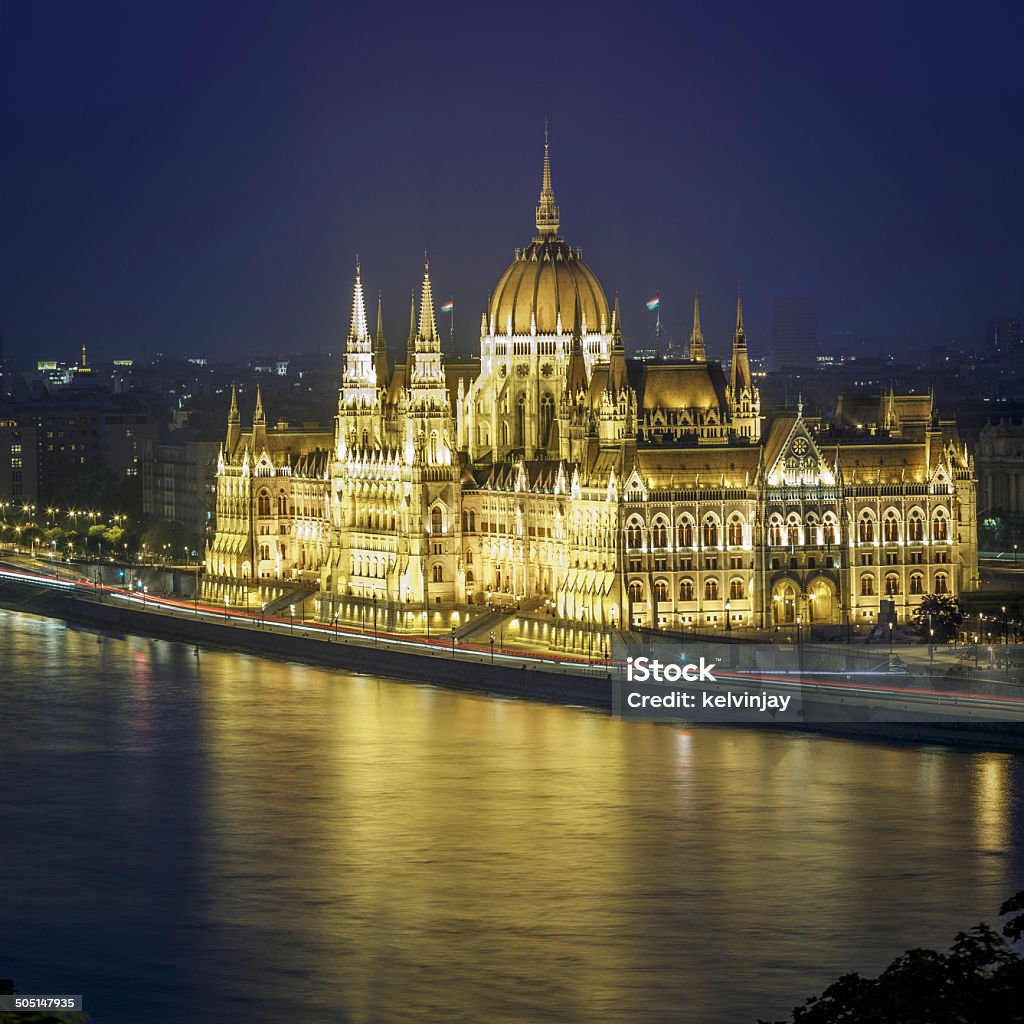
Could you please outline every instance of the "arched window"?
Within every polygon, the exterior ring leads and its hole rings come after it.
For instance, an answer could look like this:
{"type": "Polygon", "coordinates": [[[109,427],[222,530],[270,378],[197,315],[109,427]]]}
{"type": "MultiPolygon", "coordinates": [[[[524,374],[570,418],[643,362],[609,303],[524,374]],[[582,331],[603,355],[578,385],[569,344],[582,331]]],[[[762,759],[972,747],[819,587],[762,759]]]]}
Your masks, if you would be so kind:
{"type": "Polygon", "coordinates": [[[744,584],[742,579],[737,577],[732,579],[730,582],[730,600],[739,600],[743,598],[744,594],[744,584]]]}
{"type": "Polygon", "coordinates": [[[443,529],[443,516],[440,506],[435,506],[431,512],[431,530],[432,534],[438,535],[442,533],[443,529]]]}
{"type": "Polygon", "coordinates": [[[860,585],[861,583],[860,590],[861,596],[874,596],[875,590],[875,585],[874,575],[866,574],[861,577],[860,585]]]}
{"type": "Polygon", "coordinates": [[[740,547],[743,543],[743,523],[741,518],[737,516],[732,516],[728,522],[727,535],[727,544],[731,547],[740,547]]]}
{"type": "Polygon", "coordinates": [[[642,547],[642,521],[636,518],[629,520],[626,530],[626,547],[632,549],[638,549],[642,547]]]}
{"type": "Polygon", "coordinates": [[[639,581],[635,580],[630,582],[628,590],[631,602],[641,602],[643,599],[643,584],[639,581]]]}
{"type": "Polygon", "coordinates": [[[899,539],[899,523],[897,515],[894,510],[889,510],[886,514],[883,526],[884,541],[887,543],[896,543],[899,539]]]}
{"type": "Polygon", "coordinates": [[[278,509],[278,515],[281,516],[287,515],[287,497],[283,494],[278,497],[277,503],[278,509]]]}
{"type": "Polygon", "coordinates": [[[473,554],[472,550],[467,550],[465,560],[467,565],[473,565],[473,554]]]}
{"type": "Polygon", "coordinates": [[[678,521],[677,526],[677,547],[682,548],[692,548],[694,539],[693,525],[691,521],[685,518],[678,521]]]}
{"type": "Polygon", "coordinates": [[[510,433],[508,421],[503,421],[501,427],[502,443],[504,447],[508,447],[510,440],[510,433]]]}
{"type": "Polygon", "coordinates": [[[937,509],[934,515],[932,525],[932,537],[933,541],[945,541],[948,537],[948,521],[944,509],[937,509]]]}
{"type": "Polygon", "coordinates": [[[718,599],[719,589],[718,580],[711,578],[705,581],[705,600],[710,601],[714,601],[718,599]]]}
{"type": "Polygon", "coordinates": [[[923,575],[920,573],[915,573],[910,576],[910,593],[913,595],[920,595],[924,593],[923,582],[923,575]]]}
{"type": "Polygon", "coordinates": [[[830,546],[836,542],[836,524],[834,518],[828,513],[824,518],[822,526],[823,540],[826,546],[830,546]]]}
{"type": "Polygon", "coordinates": [[[776,514],[771,517],[768,530],[769,534],[769,546],[782,546],[783,542],[783,530],[781,517],[776,514]]]}
{"type": "MultiPolygon", "coordinates": [[[[265,544],[261,544],[259,548],[259,556],[261,560],[270,560],[270,550],[269,545],[265,544]]],[[[269,498],[268,501],[269,504],[269,498]]]]}
{"type": "Polygon", "coordinates": [[[912,542],[921,542],[923,539],[923,520],[919,511],[916,509],[911,512],[907,526],[908,540],[912,542]]]}
{"type": "Polygon", "coordinates": [[[263,491],[258,495],[257,502],[257,515],[263,517],[269,517],[271,514],[271,504],[269,492],[263,491]]]}
{"type": "Polygon", "coordinates": [[[668,600],[668,583],[664,580],[657,580],[654,588],[656,600],[659,602],[663,602],[668,600]]]}
{"type": "Polygon", "coordinates": [[[897,573],[891,573],[886,575],[885,582],[885,589],[886,595],[891,596],[900,594],[900,579],[897,573]]]}
{"type": "Polygon", "coordinates": [[[443,582],[443,565],[437,562],[433,567],[433,582],[436,584],[443,582]]]}
{"type": "Polygon", "coordinates": [[[542,446],[548,445],[551,427],[553,420],[554,402],[553,397],[546,393],[541,396],[540,413],[540,435],[537,442],[542,446]]]}
{"type": "Polygon", "coordinates": [[[439,436],[437,431],[432,431],[429,438],[429,462],[436,465],[440,460],[439,436]]]}
{"type": "Polygon", "coordinates": [[[862,514],[859,523],[859,539],[861,543],[873,543],[874,539],[874,519],[866,512],[862,514]]]}
{"type": "Polygon", "coordinates": [[[949,592],[949,578],[947,574],[943,572],[938,572],[935,576],[935,594],[945,594],[949,592]]]}
{"type": "Polygon", "coordinates": [[[517,444],[520,446],[526,446],[526,394],[519,396],[517,404],[517,444]]]}
{"type": "Polygon", "coordinates": [[[694,588],[693,579],[685,578],[681,580],[679,588],[679,600],[685,602],[694,601],[694,588]]]}
{"type": "Polygon", "coordinates": [[[465,575],[467,587],[471,586],[474,582],[475,577],[472,570],[467,570],[465,575]]]}
{"type": "Polygon", "coordinates": [[[817,518],[814,514],[808,514],[805,521],[804,534],[805,543],[812,546],[818,543],[819,530],[817,518]]]}
{"type": "Polygon", "coordinates": [[[709,517],[704,520],[703,531],[703,546],[706,548],[717,547],[719,542],[719,530],[717,521],[713,517],[709,517]]]}
{"type": "Polygon", "coordinates": [[[791,547],[799,546],[801,543],[801,536],[800,521],[797,516],[792,515],[788,518],[787,525],[787,544],[791,547]]]}
{"type": "Polygon", "coordinates": [[[668,546],[668,521],[662,517],[658,517],[654,521],[652,528],[652,547],[664,548],[668,546]]]}

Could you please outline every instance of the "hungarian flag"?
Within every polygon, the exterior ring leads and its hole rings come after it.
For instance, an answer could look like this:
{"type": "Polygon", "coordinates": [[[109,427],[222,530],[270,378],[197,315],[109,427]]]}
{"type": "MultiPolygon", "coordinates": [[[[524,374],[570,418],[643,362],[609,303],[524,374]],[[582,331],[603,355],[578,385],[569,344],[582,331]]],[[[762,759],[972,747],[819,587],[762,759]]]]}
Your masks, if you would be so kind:
{"type": "Polygon", "coordinates": [[[656,295],[646,301],[646,307],[648,311],[652,312],[660,308],[660,296],[656,294],[656,295]]]}
{"type": "Polygon", "coordinates": [[[440,306],[440,311],[443,313],[449,313],[453,312],[454,306],[453,298],[452,300],[451,298],[440,306]]]}

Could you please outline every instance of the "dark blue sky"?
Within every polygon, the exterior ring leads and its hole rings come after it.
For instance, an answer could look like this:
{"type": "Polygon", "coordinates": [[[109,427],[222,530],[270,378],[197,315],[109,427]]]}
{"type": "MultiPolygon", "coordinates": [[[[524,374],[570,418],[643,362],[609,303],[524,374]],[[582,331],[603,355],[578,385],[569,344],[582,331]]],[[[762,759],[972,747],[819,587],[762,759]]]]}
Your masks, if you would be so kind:
{"type": "Polygon", "coordinates": [[[770,345],[774,295],[814,295],[824,339],[844,330],[879,339],[978,341],[988,316],[1024,314],[1024,147],[1020,129],[1024,16],[1021,4],[687,4],[641,7],[618,4],[414,4],[22,3],[0,0],[2,100],[0,323],[9,350],[69,359],[85,341],[99,358],[165,352],[223,355],[332,348],[348,325],[353,262],[358,251],[369,291],[383,291],[390,344],[403,346],[410,288],[418,286],[424,247],[429,250],[437,295],[454,294],[459,348],[471,347],[489,289],[532,232],[545,117],[550,118],[555,188],[565,237],[582,250],[610,294],[621,291],[626,336],[639,341],[654,329],[643,299],[660,289],[666,328],[687,335],[693,288],[701,289],[704,326],[712,356],[727,353],[737,281],[743,286],[752,349],[770,345]]]}

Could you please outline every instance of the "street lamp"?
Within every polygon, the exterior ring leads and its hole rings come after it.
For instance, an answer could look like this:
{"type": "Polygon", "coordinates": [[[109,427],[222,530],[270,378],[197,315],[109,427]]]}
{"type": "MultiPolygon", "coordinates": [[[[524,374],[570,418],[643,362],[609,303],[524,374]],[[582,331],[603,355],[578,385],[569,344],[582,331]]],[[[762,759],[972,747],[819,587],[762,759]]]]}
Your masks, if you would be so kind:
{"type": "Polygon", "coordinates": [[[802,615],[798,614],[796,617],[797,631],[797,645],[800,646],[802,638],[801,636],[802,620],[802,615]]]}
{"type": "Polygon", "coordinates": [[[457,634],[456,627],[452,626],[451,632],[452,650],[452,657],[454,660],[456,653],[456,644],[457,634]]]}
{"type": "Polygon", "coordinates": [[[891,618],[889,618],[888,623],[889,637],[890,659],[892,658],[893,650],[893,628],[894,624],[891,618]]]}
{"type": "Polygon", "coordinates": [[[337,641],[338,629],[338,624],[339,610],[335,609],[333,614],[334,628],[334,634],[335,642],[337,641]]]}
{"type": "Polygon", "coordinates": [[[294,627],[295,605],[291,603],[290,608],[290,632],[293,636],[294,632],[294,627]]]}
{"type": "Polygon", "coordinates": [[[225,593],[224,598],[224,618],[226,624],[228,620],[228,608],[229,600],[228,595],[229,594],[225,593]]]}
{"type": "Polygon", "coordinates": [[[265,628],[265,616],[266,602],[262,600],[261,605],[261,628],[265,628]]]}
{"type": "Polygon", "coordinates": [[[731,631],[732,628],[731,623],[731,601],[727,600],[725,604],[726,616],[726,622],[725,627],[726,631],[731,631]]]}
{"type": "Polygon", "coordinates": [[[490,652],[491,664],[494,665],[494,656],[495,634],[493,630],[491,630],[489,635],[490,645],[490,652]]]}

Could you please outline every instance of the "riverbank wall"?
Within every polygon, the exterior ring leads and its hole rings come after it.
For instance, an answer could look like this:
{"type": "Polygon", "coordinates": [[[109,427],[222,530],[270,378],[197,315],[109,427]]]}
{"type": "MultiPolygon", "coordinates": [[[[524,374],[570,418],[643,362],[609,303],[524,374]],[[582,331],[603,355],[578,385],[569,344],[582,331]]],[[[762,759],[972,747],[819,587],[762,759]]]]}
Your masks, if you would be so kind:
{"type": "MultiPolygon", "coordinates": [[[[64,620],[72,628],[82,628],[115,635],[132,634],[164,640],[322,666],[353,674],[367,674],[488,696],[539,701],[611,713],[614,684],[605,666],[565,666],[555,672],[542,665],[492,662],[489,651],[452,650],[444,644],[407,650],[381,636],[376,646],[369,637],[345,638],[320,629],[316,634],[293,633],[279,623],[277,629],[261,628],[257,622],[221,621],[208,615],[194,617],[185,609],[174,612],[121,604],[109,596],[100,601],[85,588],[77,593],[3,579],[0,583],[0,607],[64,620]]],[[[1024,726],[986,723],[834,721],[815,722],[811,716],[804,723],[716,724],[709,728],[749,728],[818,733],[841,738],[954,745],[994,751],[1024,751],[1024,726]]]]}
{"type": "Polygon", "coordinates": [[[384,676],[407,682],[417,682],[486,695],[533,700],[611,711],[611,683],[603,666],[584,669],[566,667],[562,673],[527,664],[513,666],[491,661],[489,651],[471,652],[457,648],[455,657],[447,644],[404,650],[390,646],[382,637],[375,646],[372,639],[335,637],[327,630],[304,636],[301,630],[263,629],[257,623],[222,622],[209,616],[198,617],[114,602],[111,598],[96,600],[82,595],[3,580],[0,584],[0,607],[62,619],[75,627],[114,633],[130,633],[188,644],[216,647],[283,660],[297,661],[340,669],[350,673],[384,676]]]}

